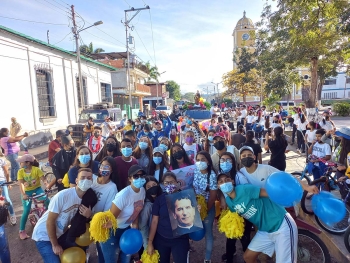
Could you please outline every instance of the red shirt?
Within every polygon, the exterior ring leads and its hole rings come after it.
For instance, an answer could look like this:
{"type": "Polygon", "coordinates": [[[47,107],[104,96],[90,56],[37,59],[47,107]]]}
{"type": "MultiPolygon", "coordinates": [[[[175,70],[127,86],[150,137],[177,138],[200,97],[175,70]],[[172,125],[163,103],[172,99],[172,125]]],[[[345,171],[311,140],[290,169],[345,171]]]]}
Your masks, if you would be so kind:
{"type": "Polygon", "coordinates": [[[56,140],[51,141],[49,145],[48,152],[48,160],[50,163],[51,165],[51,161],[54,156],[57,152],[56,153],[56,149],[61,149],[61,146],[59,142],[55,139],[56,140]]]}
{"type": "Polygon", "coordinates": [[[128,162],[123,160],[121,155],[117,157],[115,157],[116,165],[118,172],[118,186],[117,184],[118,191],[120,191],[129,185],[128,180],[128,174],[129,168],[133,165],[138,164],[137,160],[133,157],[130,158],[132,159],[128,162]]]}

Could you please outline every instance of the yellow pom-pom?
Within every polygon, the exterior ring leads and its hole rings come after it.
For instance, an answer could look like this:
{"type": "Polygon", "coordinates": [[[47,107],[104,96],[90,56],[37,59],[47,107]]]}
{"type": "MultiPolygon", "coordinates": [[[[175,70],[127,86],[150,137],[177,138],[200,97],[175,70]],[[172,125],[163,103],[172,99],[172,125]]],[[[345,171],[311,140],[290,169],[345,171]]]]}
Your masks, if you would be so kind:
{"type": "Polygon", "coordinates": [[[115,232],[117,228],[117,223],[116,219],[113,214],[109,211],[105,211],[107,212],[100,212],[95,214],[92,219],[90,223],[90,227],[89,229],[91,238],[93,238],[95,242],[106,242],[109,238],[111,229],[113,229],[115,235],[115,232]]]}
{"type": "Polygon", "coordinates": [[[244,219],[235,212],[232,212],[228,210],[223,210],[219,219],[219,232],[224,233],[226,237],[231,239],[236,238],[240,238],[243,236],[244,230],[244,219]]]}
{"type": "Polygon", "coordinates": [[[200,207],[200,216],[202,221],[206,218],[208,214],[207,205],[206,201],[204,196],[200,195],[197,195],[196,198],[197,199],[197,203],[200,207]]]}
{"type": "Polygon", "coordinates": [[[160,259],[160,256],[158,251],[156,249],[152,255],[150,255],[147,253],[147,249],[145,249],[142,254],[141,257],[141,259],[142,263],[158,263],[160,259]]]}

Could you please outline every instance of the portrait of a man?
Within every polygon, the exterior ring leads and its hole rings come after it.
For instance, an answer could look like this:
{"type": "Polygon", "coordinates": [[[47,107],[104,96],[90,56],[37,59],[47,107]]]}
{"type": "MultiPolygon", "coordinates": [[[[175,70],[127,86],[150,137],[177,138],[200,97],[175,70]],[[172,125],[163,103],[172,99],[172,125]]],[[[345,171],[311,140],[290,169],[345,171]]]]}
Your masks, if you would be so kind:
{"type": "Polygon", "coordinates": [[[175,237],[197,231],[203,228],[203,227],[197,205],[195,194],[193,189],[189,189],[171,194],[166,196],[167,204],[173,232],[173,236],[175,237]]]}

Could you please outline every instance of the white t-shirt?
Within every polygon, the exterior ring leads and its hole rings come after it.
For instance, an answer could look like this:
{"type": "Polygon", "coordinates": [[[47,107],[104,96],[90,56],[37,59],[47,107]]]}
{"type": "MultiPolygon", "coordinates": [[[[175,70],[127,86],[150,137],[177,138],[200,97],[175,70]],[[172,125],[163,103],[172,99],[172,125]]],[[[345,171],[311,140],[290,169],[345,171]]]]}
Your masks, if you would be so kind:
{"type": "Polygon", "coordinates": [[[253,115],[248,115],[246,118],[246,122],[250,124],[253,123],[253,122],[255,118],[255,116],[253,115]]]}
{"type": "Polygon", "coordinates": [[[278,172],[279,170],[269,165],[262,164],[258,164],[258,166],[256,170],[252,174],[248,173],[245,167],[241,169],[240,170],[240,171],[247,179],[249,183],[259,187],[262,188],[266,187],[265,186],[265,183],[268,176],[275,172],[278,172]]]}
{"type": "MultiPolygon", "coordinates": [[[[160,170],[159,169],[155,171],[154,176],[157,180],[158,182],[159,180],[159,172],[160,170]]],[[[166,171],[167,173],[167,170],[164,166],[163,173],[163,175],[166,171]]]]}
{"type": "Polygon", "coordinates": [[[108,137],[110,133],[110,131],[108,127],[109,123],[107,122],[103,122],[102,125],[102,136],[104,137],[108,137]]]}
{"type": "Polygon", "coordinates": [[[297,128],[299,131],[303,131],[307,130],[307,126],[308,122],[306,119],[303,124],[299,118],[295,123],[297,126],[297,128]]]}
{"type": "Polygon", "coordinates": [[[217,107],[212,106],[210,110],[211,114],[212,115],[216,113],[218,109],[217,107]]]}
{"type": "Polygon", "coordinates": [[[76,213],[81,203],[82,199],[78,196],[75,188],[70,188],[61,191],[56,194],[50,201],[48,209],[44,214],[39,220],[33,230],[32,239],[36,241],[50,241],[47,230],[46,225],[47,220],[49,212],[52,212],[58,214],[58,217],[56,221],[56,237],[59,238],[68,228],[72,219],[76,213]]]}
{"type": "Polygon", "coordinates": [[[322,123],[324,122],[323,121],[319,122],[320,127],[326,130],[327,132],[333,130],[334,127],[333,126],[331,122],[330,121],[326,121],[326,124],[322,123]]]}
{"type": "Polygon", "coordinates": [[[247,110],[245,109],[241,111],[241,114],[240,117],[242,121],[242,118],[246,118],[247,114],[247,110]]]}
{"type": "MultiPolygon", "coordinates": [[[[92,140],[91,141],[91,147],[93,150],[92,152],[93,158],[94,161],[96,157],[102,149],[104,145],[103,140],[103,138],[101,137],[97,139],[93,136],[92,140]],[[100,147],[99,151],[95,152],[96,147],[98,144],[98,143],[100,139],[100,147]]],[[[86,143],[86,147],[87,145],[90,149],[89,140],[86,143]]]]}
{"type": "Polygon", "coordinates": [[[108,210],[111,208],[112,202],[118,192],[117,188],[114,182],[111,181],[106,184],[99,184],[97,181],[98,176],[94,175],[93,176],[93,183],[91,187],[95,192],[98,199],[98,200],[92,211],[94,214],[98,212],[103,212],[108,210]]]}
{"type": "Polygon", "coordinates": [[[5,160],[4,160],[0,158],[0,181],[7,181],[6,176],[5,178],[5,174],[3,168],[6,164],[5,160]]]}
{"type": "Polygon", "coordinates": [[[322,158],[326,156],[327,155],[331,155],[331,149],[329,144],[325,143],[320,144],[319,142],[316,142],[313,147],[312,154],[318,157],[322,158]]]}
{"type": "Polygon", "coordinates": [[[315,137],[316,131],[316,129],[312,131],[308,130],[306,132],[307,138],[307,142],[309,143],[313,143],[314,140],[316,140],[316,135],[315,137]]]}
{"type": "Polygon", "coordinates": [[[190,159],[190,160],[194,161],[197,154],[197,147],[198,147],[196,143],[194,143],[191,145],[189,145],[185,143],[183,146],[184,149],[186,153],[190,159]]]}
{"type": "Polygon", "coordinates": [[[144,203],[145,195],[145,189],[141,186],[139,193],[134,192],[134,191],[130,185],[125,188],[116,194],[115,199],[112,201],[121,211],[117,219],[118,228],[123,229],[127,227],[135,221],[143,207],[144,203]]]}

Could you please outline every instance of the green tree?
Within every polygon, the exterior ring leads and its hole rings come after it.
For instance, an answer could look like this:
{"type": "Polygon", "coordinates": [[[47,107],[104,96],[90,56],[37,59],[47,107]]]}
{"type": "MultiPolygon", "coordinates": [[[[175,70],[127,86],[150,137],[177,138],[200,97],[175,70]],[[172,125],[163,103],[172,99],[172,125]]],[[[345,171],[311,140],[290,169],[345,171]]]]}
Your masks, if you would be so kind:
{"type": "Polygon", "coordinates": [[[84,54],[85,55],[101,53],[105,51],[104,49],[100,48],[98,48],[94,49],[92,41],[89,45],[81,45],[80,48],[80,52],[84,54]]]}
{"type": "MultiPolygon", "coordinates": [[[[262,56],[262,60],[267,62],[267,57],[271,57],[267,65],[261,64],[265,72],[272,72],[271,68],[279,71],[285,69],[284,65],[295,68],[309,65],[311,73],[311,84],[309,96],[305,101],[307,108],[314,108],[316,102],[319,62],[324,57],[335,57],[344,59],[348,59],[349,48],[348,45],[348,38],[349,34],[344,30],[338,30],[344,10],[349,10],[349,2],[342,0],[313,0],[301,1],[277,0],[278,11],[272,11],[271,6],[266,4],[261,16],[262,20],[258,25],[261,29],[258,33],[258,43],[259,64],[262,56]]],[[[337,61],[338,65],[342,61],[337,61]]]]}
{"type": "Polygon", "coordinates": [[[145,65],[147,69],[149,72],[149,74],[148,81],[152,81],[153,80],[157,82],[159,82],[158,78],[160,77],[160,72],[159,74],[157,66],[151,66],[150,62],[148,60],[145,65]]]}
{"type": "Polygon", "coordinates": [[[181,99],[185,99],[191,102],[194,102],[194,98],[195,94],[194,92],[188,92],[186,93],[182,95],[181,94],[181,99]]]}
{"type": "MultiPolygon", "coordinates": [[[[170,80],[168,81],[166,81],[166,91],[170,92],[169,93],[169,98],[171,98],[175,100],[176,101],[181,99],[180,89],[180,85],[175,82],[176,81],[170,80]]],[[[191,101],[193,101],[193,96],[192,99],[191,101]]]]}

